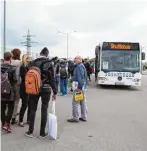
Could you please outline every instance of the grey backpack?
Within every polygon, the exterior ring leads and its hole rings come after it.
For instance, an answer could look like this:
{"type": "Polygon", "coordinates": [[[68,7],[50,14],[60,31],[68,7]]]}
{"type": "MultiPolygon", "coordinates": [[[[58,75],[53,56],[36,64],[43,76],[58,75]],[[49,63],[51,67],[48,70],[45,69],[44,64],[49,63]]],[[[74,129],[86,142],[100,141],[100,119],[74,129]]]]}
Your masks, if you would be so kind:
{"type": "Polygon", "coordinates": [[[7,94],[7,95],[11,93],[11,86],[8,75],[9,68],[7,71],[3,72],[1,72],[1,95],[3,95],[7,94]]]}

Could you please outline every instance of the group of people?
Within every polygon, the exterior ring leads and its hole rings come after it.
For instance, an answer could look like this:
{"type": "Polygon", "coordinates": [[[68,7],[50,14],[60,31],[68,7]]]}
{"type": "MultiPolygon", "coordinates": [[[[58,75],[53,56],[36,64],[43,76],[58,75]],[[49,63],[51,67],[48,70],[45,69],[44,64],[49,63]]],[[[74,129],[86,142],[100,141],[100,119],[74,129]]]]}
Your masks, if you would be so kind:
{"type": "Polygon", "coordinates": [[[1,114],[2,130],[8,132],[12,132],[11,125],[18,123],[19,127],[24,127],[25,123],[24,124],[24,115],[28,107],[27,116],[27,122],[26,122],[29,126],[28,130],[25,135],[32,138],[34,129],[35,117],[40,96],[42,102],[41,111],[41,118],[40,137],[44,138],[49,135],[45,131],[47,121],[48,111],[48,106],[52,93],[52,100],[54,101],[56,100],[56,96],[58,92],[59,82],[60,84],[60,91],[62,96],[65,96],[67,93],[67,85],[69,77],[73,83],[73,81],[78,83],[77,89],[83,93],[84,97],[82,101],[76,101],[73,96],[72,107],[72,118],[67,121],[72,122],[87,121],[87,109],[85,97],[85,93],[88,84],[87,79],[87,72],[85,67],[80,56],[75,57],[74,63],[68,62],[68,70],[64,60],[59,60],[57,56],[53,59],[49,59],[49,51],[46,47],[41,50],[40,55],[37,59],[33,60],[28,56],[24,55],[21,62],[20,55],[21,57],[21,51],[18,49],[14,49],[10,52],[4,52],[4,59],[1,65],[1,114]],[[22,101],[21,106],[19,113],[18,112],[18,106],[20,100],[22,101]],[[79,104],[81,107],[81,118],[79,115],[78,108],[79,104]],[[19,121],[15,120],[18,115],[19,117],[19,121]],[[37,81],[33,81],[35,79],[39,80],[37,81]],[[40,80],[40,84],[38,82],[40,80]],[[38,76],[36,79],[37,74],[38,76]]]}
{"type": "MultiPolygon", "coordinates": [[[[54,67],[55,69],[55,73],[56,87],[58,92],[59,92],[58,89],[59,91],[59,86],[60,84],[60,88],[61,96],[66,96],[67,94],[67,88],[69,84],[72,80],[71,80],[73,76],[74,69],[75,65],[74,67],[74,61],[72,60],[67,61],[69,62],[64,61],[66,60],[60,59],[58,57],[54,57],[56,58],[53,58],[54,67]]],[[[88,59],[82,59],[82,62],[85,67],[85,68],[87,72],[87,76],[89,81],[91,81],[91,74],[94,73],[94,64],[93,62],[89,62],[88,59]]],[[[71,87],[71,92],[73,92],[72,88],[71,87]]]]}

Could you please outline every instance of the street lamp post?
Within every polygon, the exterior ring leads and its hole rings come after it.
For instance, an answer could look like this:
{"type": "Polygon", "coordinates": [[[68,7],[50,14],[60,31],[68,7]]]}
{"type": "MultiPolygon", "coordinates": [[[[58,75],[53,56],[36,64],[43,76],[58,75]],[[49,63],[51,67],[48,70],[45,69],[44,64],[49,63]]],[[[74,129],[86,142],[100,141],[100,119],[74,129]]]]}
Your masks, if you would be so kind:
{"type": "Polygon", "coordinates": [[[4,17],[3,15],[4,19],[4,24],[3,27],[4,25],[3,29],[4,27],[3,32],[3,51],[5,54],[6,48],[6,0],[4,0],[4,17]]]}
{"type": "Polygon", "coordinates": [[[68,62],[69,54],[69,48],[68,43],[69,39],[67,38],[69,38],[69,34],[73,33],[73,32],[77,32],[76,31],[70,32],[71,33],[66,33],[59,31],[58,32],[58,33],[66,35],[67,43],[67,60],[68,62]]]}
{"type": "Polygon", "coordinates": [[[67,35],[67,62],[68,60],[68,33],[67,35]]]}

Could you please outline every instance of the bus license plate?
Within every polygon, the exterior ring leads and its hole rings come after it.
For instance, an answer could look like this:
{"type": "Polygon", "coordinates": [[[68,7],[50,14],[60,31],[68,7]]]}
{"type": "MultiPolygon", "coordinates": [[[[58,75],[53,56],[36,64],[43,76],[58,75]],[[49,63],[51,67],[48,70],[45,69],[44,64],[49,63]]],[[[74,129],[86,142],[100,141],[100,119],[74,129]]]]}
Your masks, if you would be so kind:
{"type": "Polygon", "coordinates": [[[115,82],[115,85],[124,85],[124,82],[115,82]]]}

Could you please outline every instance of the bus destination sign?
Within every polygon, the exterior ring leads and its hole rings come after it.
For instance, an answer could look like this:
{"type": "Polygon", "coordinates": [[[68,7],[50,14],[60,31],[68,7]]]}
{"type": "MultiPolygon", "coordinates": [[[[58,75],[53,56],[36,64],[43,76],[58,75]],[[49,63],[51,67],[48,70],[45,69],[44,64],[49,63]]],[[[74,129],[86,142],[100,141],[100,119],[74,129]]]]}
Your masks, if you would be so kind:
{"type": "Polygon", "coordinates": [[[118,42],[104,42],[102,48],[102,50],[139,50],[139,43],[132,43],[118,42]]]}
{"type": "Polygon", "coordinates": [[[110,45],[111,49],[120,49],[127,50],[125,49],[130,50],[131,48],[132,47],[128,44],[117,44],[111,43],[110,45]]]}

